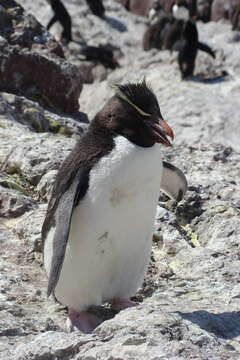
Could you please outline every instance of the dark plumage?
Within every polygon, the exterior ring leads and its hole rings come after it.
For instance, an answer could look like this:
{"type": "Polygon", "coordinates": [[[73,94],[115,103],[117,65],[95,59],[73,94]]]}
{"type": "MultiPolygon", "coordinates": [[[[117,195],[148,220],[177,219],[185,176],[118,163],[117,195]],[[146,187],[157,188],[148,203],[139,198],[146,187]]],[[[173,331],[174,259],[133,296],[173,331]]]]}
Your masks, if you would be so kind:
{"type": "Polygon", "coordinates": [[[156,97],[152,90],[147,86],[146,85],[145,81],[141,82],[143,83],[131,83],[124,85],[116,85],[117,92],[116,93],[117,96],[124,100],[124,98],[125,97],[132,103],[140,108],[143,112],[149,116],[155,116],[162,117],[160,111],[159,105],[156,97]],[[123,94],[124,97],[120,95],[123,94]]]}
{"type": "Polygon", "coordinates": [[[184,20],[175,19],[168,30],[164,38],[163,48],[166,49],[173,51],[171,50],[178,50],[177,44],[178,44],[180,40],[181,34],[184,24],[184,20]]]}
{"type": "Polygon", "coordinates": [[[236,30],[240,31],[240,4],[238,5],[236,5],[233,9],[231,19],[232,26],[232,30],[236,30]]]}
{"type": "Polygon", "coordinates": [[[192,76],[194,71],[195,63],[196,58],[198,49],[206,52],[214,58],[215,58],[215,54],[213,50],[207,45],[198,41],[198,33],[196,25],[193,21],[189,20],[190,21],[185,22],[183,27],[179,45],[178,62],[179,66],[182,76],[182,78],[186,78],[192,76]]]}
{"type": "Polygon", "coordinates": [[[152,48],[156,48],[162,50],[166,35],[174,22],[174,18],[170,15],[166,15],[159,16],[159,19],[154,24],[150,24],[146,30],[143,37],[143,48],[146,52],[152,48]]]}
{"type": "Polygon", "coordinates": [[[211,11],[213,0],[198,0],[197,3],[197,19],[202,21],[205,22],[209,22],[211,19],[211,11]]]}
{"type": "Polygon", "coordinates": [[[182,43],[178,54],[178,59],[179,67],[183,78],[194,75],[193,74],[195,64],[195,60],[197,55],[198,46],[197,48],[198,40],[198,34],[196,26],[192,21],[187,21],[183,29],[182,34],[182,40],[181,38],[182,43]]]}
{"type": "Polygon", "coordinates": [[[63,4],[60,0],[47,0],[50,4],[54,12],[54,15],[47,25],[47,29],[49,30],[55,22],[59,21],[63,28],[62,34],[61,35],[62,39],[63,39],[68,42],[72,41],[72,32],[71,27],[72,29],[72,23],[71,18],[67,10],[63,4]]]}
{"type": "Polygon", "coordinates": [[[114,57],[114,52],[107,45],[91,46],[85,45],[81,47],[80,53],[85,56],[85,60],[90,61],[96,61],[101,63],[102,64],[107,68],[115,69],[115,68],[119,67],[119,63],[118,62],[114,57]]]}
{"type": "Polygon", "coordinates": [[[103,5],[102,0],[86,0],[87,3],[93,14],[101,18],[103,18],[104,17],[105,9],[103,5]]]}

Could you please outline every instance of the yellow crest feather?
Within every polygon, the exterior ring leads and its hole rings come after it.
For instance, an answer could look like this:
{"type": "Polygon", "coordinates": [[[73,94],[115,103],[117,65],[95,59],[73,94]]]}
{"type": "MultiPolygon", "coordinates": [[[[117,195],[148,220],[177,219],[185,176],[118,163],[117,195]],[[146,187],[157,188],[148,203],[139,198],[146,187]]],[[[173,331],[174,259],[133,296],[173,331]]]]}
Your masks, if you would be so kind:
{"type": "Polygon", "coordinates": [[[115,90],[118,96],[122,98],[122,99],[126,101],[139,112],[142,116],[149,117],[152,115],[145,112],[136,105],[124,94],[123,93],[119,88],[118,85],[114,84],[111,87],[115,90]]]}

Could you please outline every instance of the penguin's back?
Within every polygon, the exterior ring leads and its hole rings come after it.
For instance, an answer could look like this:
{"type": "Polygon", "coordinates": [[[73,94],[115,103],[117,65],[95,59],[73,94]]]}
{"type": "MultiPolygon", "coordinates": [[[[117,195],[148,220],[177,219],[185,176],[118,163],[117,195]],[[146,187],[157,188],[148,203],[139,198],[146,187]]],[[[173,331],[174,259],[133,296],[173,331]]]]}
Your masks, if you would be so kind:
{"type": "MultiPolygon", "coordinates": [[[[162,162],[160,148],[158,144],[148,148],[138,147],[122,136],[118,136],[115,140],[115,145],[111,153],[100,159],[90,172],[88,189],[85,195],[73,212],[67,248],[59,279],[55,291],[55,296],[61,303],[78,311],[84,310],[91,305],[97,305],[117,297],[128,297],[134,294],[142,283],[146,267],[149,261],[151,248],[151,242],[155,212],[158,200],[162,169],[162,162]]],[[[49,232],[46,245],[45,266],[48,273],[51,265],[51,260],[53,232],[49,232]]]]}

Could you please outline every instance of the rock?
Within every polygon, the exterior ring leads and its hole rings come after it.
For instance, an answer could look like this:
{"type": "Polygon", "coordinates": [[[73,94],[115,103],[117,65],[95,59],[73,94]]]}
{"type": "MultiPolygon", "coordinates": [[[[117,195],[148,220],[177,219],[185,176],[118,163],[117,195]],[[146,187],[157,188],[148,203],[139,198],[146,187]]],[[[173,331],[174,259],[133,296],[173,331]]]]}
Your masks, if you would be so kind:
{"type": "Polygon", "coordinates": [[[20,216],[27,211],[28,211],[36,207],[36,203],[29,197],[26,196],[15,190],[7,190],[0,186],[0,217],[12,217],[14,218],[20,216]]]}
{"type": "MultiPolygon", "coordinates": [[[[26,98],[4,93],[0,98],[0,180],[1,192],[15,197],[21,209],[21,215],[0,218],[0,329],[1,333],[0,358],[5,359],[31,360],[60,359],[72,360],[119,359],[165,359],[238,360],[240,356],[239,335],[239,250],[240,228],[239,164],[240,158],[239,131],[239,77],[240,73],[239,48],[234,42],[230,24],[221,22],[197,23],[200,41],[205,41],[216,50],[216,61],[211,60],[199,51],[196,64],[196,73],[201,73],[212,81],[205,82],[200,78],[187,81],[181,81],[174,52],[152,50],[145,52],[140,49],[147,19],[128,12],[117,2],[105,0],[105,21],[92,15],[85,2],[73,0],[68,5],[69,12],[73,17],[73,38],[80,41],[80,33],[92,45],[98,45],[104,42],[119,45],[124,56],[119,59],[121,67],[106,74],[97,74],[93,84],[85,84],[81,96],[81,108],[91,120],[114,93],[109,84],[130,81],[137,81],[145,76],[156,94],[164,117],[174,129],[175,139],[173,148],[163,149],[163,158],[183,170],[188,180],[189,188],[184,198],[179,204],[175,204],[165,196],[160,195],[155,221],[152,252],[149,267],[142,287],[134,298],[140,305],[113,315],[108,307],[97,309],[100,316],[106,319],[91,335],[66,332],[66,309],[46,296],[47,280],[42,265],[41,227],[46,213],[48,199],[59,167],[87,126],[82,113],[74,117],[55,112],[26,98]],[[229,76],[213,77],[214,72],[227,71],[229,76]],[[26,201],[34,206],[23,210],[26,201]]],[[[21,0],[27,11],[37,14],[39,20],[45,25],[51,15],[47,3],[21,0]]],[[[67,59],[80,66],[77,43],[70,43],[71,50],[65,51],[67,59]]],[[[11,30],[11,18],[0,15],[0,21],[11,30]]],[[[10,33],[0,40],[0,46],[6,46],[10,33]]],[[[1,4],[11,4],[11,0],[2,0],[1,4]]]]}
{"type": "Polygon", "coordinates": [[[49,200],[51,194],[51,190],[58,171],[56,170],[51,170],[44,174],[38,184],[37,189],[38,192],[42,199],[46,201],[49,200]]]}
{"type": "MultiPolygon", "coordinates": [[[[75,144],[75,140],[70,137],[79,138],[87,126],[85,114],[80,114],[79,119],[74,119],[70,117],[57,115],[48,111],[31,101],[21,97],[3,94],[0,98],[0,125],[1,131],[0,136],[1,140],[0,151],[0,165],[4,171],[8,174],[8,180],[9,186],[28,194],[33,192],[32,185],[37,185],[44,174],[57,169],[60,164],[75,144]],[[49,157],[50,147],[51,149],[54,142],[56,146],[55,158],[49,157]],[[54,138],[53,133],[59,135],[54,138]],[[41,155],[38,151],[42,148],[41,155]],[[14,138],[14,146],[11,145],[14,138]]],[[[39,186],[40,195],[42,194],[44,198],[48,192],[47,185],[42,182],[39,186]],[[46,190],[41,190],[43,186],[46,190]]]]}
{"type": "Polygon", "coordinates": [[[18,95],[22,95],[54,110],[61,111],[67,113],[76,113],[79,108],[78,98],[82,89],[82,85],[81,74],[75,66],[66,62],[63,58],[63,53],[59,45],[54,40],[50,38],[47,32],[37,21],[32,15],[27,15],[21,6],[11,0],[11,2],[5,1],[2,2],[2,23],[3,27],[1,35],[6,40],[0,41],[0,69],[1,81],[0,90],[18,95]]]}

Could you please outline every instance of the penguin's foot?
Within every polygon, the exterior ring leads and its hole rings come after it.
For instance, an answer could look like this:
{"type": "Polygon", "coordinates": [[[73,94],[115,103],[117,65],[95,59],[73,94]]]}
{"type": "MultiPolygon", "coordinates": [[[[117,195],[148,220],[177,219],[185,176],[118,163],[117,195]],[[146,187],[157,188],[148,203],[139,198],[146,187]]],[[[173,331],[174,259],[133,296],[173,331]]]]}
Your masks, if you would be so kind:
{"type": "Polygon", "coordinates": [[[72,331],[77,329],[87,334],[92,332],[102,321],[96,316],[86,311],[84,311],[78,312],[70,308],[68,310],[68,315],[67,326],[70,331],[72,331]]]}
{"type": "Polygon", "coordinates": [[[116,298],[110,301],[110,302],[112,309],[116,311],[120,311],[130,307],[133,307],[138,305],[139,304],[135,302],[130,300],[131,299],[118,298],[116,298]]]}

